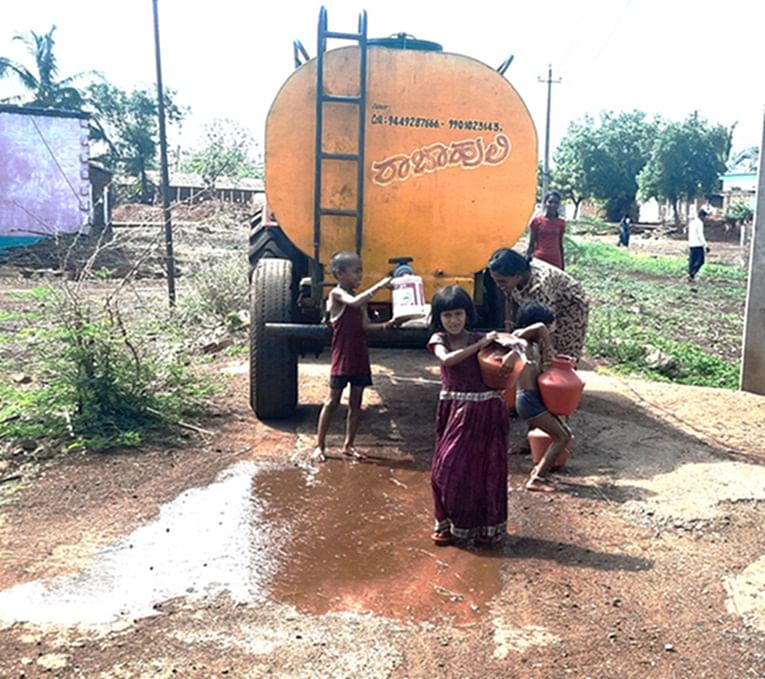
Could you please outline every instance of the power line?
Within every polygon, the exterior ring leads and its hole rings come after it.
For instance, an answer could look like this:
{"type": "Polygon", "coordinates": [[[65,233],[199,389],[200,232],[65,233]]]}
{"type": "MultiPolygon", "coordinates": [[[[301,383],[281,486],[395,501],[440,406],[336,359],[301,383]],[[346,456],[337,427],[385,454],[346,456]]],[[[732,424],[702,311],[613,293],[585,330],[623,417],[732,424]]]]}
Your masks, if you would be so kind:
{"type": "MultiPolygon", "coordinates": [[[[568,46],[560,59],[560,63],[565,66],[566,61],[573,49],[575,44],[579,42],[580,35],[578,30],[574,29],[573,31],[573,37],[570,41],[568,46]]],[[[579,19],[579,25],[586,25],[589,14],[590,14],[591,6],[590,2],[588,2],[579,19]]]]}
{"type": "Polygon", "coordinates": [[[611,30],[593,58],[593,61],[597,60],[600,55],[609,43],[619,27],[624,15],[631,4],[632,0],[626,0],[626,1],[618,15],[617,19],[611,30]]]}

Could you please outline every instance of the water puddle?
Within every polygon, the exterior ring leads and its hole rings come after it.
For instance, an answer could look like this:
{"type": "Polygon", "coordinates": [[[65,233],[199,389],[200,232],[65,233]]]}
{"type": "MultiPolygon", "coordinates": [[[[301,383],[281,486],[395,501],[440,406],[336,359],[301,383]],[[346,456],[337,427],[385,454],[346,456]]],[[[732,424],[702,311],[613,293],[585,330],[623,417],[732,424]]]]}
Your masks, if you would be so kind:
{"type": "Polygon", "coordinates": [[[210,486],[188,490],[161,508],[159,518],[120,540],[99,555],[92,566],[76,574],[22,584],[0,593],[0,620],[67,625],[106,623],[156,614],[156,605],[178,596],[198,598],[226,591],[234,600],[251,603],[269,599],[290,604],[305,613],[319,614],[331,611],[367,611],[401,620],[468,622],[478,618],[499,589],[503,548],[479,551],[434,547],[429,539],[432,524],[429,472],[382,461],[355,463],[331,460],[317,469],[270,469],[248,462],[231,467],[210,486]]]}
{"type": "Polygon", "coordinates": [[[306,612],[321,613],[333,610],[373,611],[378,614],[405,620],[432,620],[448,618],[454,622],[474,621],[500,588],[501,549],[479,551],[434,547],[429,538],[432,527],[432,507],[428,472],[372,463],[346,463],[329,461],[309,483],[296,483],[295,473],[283,471],[258,475],[253,481],[253,495],[264,500],[263,520],[272,525],[280,546],[279,567],[270,588],[272,598],[290,603],[306,612]]]}
{"type": "Polygon", "coordinates": [[[21,584],[0,593],[0,620],[7,622],[21,621],[42,624],[101,624],[156,614],[155,605],[179,596],[199,597],[226,591],[239,601],[253,601],[262,595],[276,565],[268,556],[267,545],[271,544],[261,519],[261,502],[250,493],[255,466],[250,462],[229,468],[211,485],[186,491],[160,508],[159,518],[116,542],[97,556],[93,565],[75,574],[21,584]]]}

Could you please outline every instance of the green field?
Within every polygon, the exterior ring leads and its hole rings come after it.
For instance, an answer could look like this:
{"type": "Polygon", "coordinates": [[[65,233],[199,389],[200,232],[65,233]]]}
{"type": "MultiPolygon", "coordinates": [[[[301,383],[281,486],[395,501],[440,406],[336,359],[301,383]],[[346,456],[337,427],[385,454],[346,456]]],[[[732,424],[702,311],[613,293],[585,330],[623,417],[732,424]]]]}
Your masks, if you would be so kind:
{"type": "Polygon", "coordinates": [[[639,374],[650,379],[688,384],[733,388],[737,388],[746,290],[746,272],[739,267],[708,264],[702,270],[695,286],[686,283],[686,258],[631,253],[615,246],[568,239],[567,244],[568,272],[581,282],[591,299],[590,319],[586,347],[586,353],[613,372],[639,374]]]}

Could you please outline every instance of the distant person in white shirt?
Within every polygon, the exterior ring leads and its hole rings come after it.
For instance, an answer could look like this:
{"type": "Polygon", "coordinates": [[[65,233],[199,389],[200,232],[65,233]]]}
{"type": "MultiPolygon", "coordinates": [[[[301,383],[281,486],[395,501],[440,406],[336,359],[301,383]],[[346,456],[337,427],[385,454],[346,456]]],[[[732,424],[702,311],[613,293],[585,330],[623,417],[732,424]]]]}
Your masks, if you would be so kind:
{"type": "Polygon", "coordinates": [[[693,283],[699,270],[705,262],[705,252],[710,252],[704,235],[704,219],[708,214],[706,210],[700,209],[698,212],[698,216],[690,221],[688,227],[689,262],[688,263],[688,282],[693,283]]]}

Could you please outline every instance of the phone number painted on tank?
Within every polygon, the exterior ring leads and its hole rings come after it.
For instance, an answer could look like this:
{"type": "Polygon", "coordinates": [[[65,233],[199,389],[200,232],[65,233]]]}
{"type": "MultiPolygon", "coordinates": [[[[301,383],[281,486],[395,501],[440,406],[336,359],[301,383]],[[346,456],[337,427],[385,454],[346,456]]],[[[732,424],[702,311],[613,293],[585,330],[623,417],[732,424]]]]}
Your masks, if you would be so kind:
{"type": "Polygon", "coordinates": [[[444,126],[443,122],[433,118],[410,116],[387,115],[379,114],[373,114],[371,117],[371,124],[376,125],[387,125],[411,127],[439,128],[444,126]]]}
{"type": "Polygon", "coordinates": [[[448,124],[449,128],[452,129],[484,131],[492,131],[497,132],[502,131],[502,127],[499,122],[493,121],[467,120],[457,119],[449,119],[448,124]]]}
{"type": "Polygon", "coordinates": [[[503,129],[500,123],[496,121],[491,121],[456,119],[449,119],[447,123],[439,119],[415,116],[404,116],[381,114],[372,114],[371,119],[371,125],[386,125],[408,127],[442,128],[448,125],[449,129],[488,131],[499,132],[503,129]]]}

